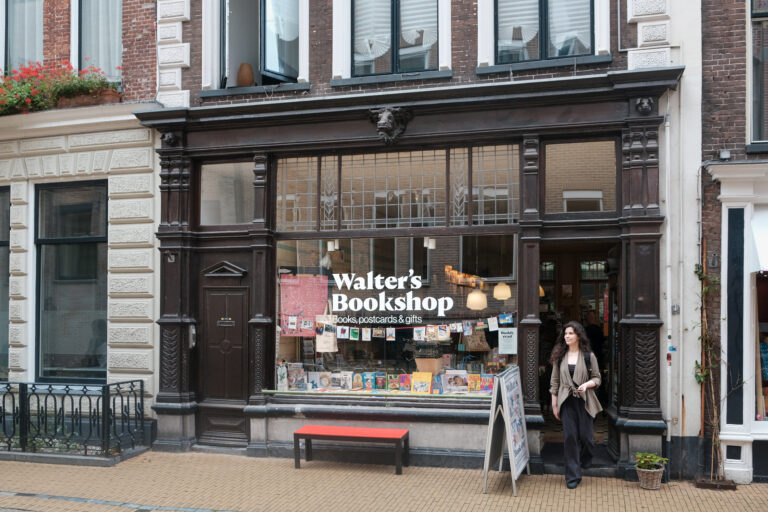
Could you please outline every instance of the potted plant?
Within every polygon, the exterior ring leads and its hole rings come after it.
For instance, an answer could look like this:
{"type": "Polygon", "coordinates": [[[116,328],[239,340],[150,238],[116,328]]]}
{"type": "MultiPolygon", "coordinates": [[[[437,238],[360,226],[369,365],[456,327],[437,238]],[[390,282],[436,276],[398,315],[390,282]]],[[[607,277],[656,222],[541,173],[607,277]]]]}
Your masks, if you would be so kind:
{"type": "Polygon", "coordinates": [[[665,466],[668,461],[668,459],[652,453],[637,452],[635,455],[636,461],[635,466],[641,488],[655,490],[660,488],[662,478],[665,466]]]}
{"type": "Polygon", "coordinates": [[[55,94],[58,99],[57,105],[59,108],[116,103],[120,102],[120,94],[115,83],[109,81],[100,68],[90,66],[76,73],[73,71],[63,77],[64,79],[55,83],[55,94]]]}

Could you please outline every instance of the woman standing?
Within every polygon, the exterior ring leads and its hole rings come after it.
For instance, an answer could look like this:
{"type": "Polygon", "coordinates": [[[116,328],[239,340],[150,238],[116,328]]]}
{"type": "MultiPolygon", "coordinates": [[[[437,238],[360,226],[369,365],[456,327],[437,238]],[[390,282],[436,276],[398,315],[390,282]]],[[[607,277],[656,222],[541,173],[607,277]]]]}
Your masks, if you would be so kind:
{"type": "Polygon", "coordinates": [[[568,322],[561,332],[549,359],[553,367],[550,383],[550,392],[552,396],[552,409],[555,417],[563,422],[565,475],[567,487],[571,489],[578,487],[582,476],[581,469],[591,467],[594,444],[594,418],[602,408],[593,390],[602,383],[597,359],[590,349],[589,340],[583,327],[577,322],[568,322]]]}

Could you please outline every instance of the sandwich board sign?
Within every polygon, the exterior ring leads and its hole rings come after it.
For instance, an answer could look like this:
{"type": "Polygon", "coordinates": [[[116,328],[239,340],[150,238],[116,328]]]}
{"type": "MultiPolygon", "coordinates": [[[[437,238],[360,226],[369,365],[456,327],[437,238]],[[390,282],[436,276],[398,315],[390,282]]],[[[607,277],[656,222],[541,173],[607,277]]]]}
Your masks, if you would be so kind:
{"type": "Polygon", "coordinates": [[[529,458],[529,451],[519,366],[513,366],[494,377],[494,381],[483,471],[483,493],[487,493],[487,480],[489,468],[497,463],[501,472],[504,455],[504,448],[506,443],[510,463],[513,491],[514,496],[517,496],[516,482],[524,468],[530,473],[528,466],[529,458]]]}

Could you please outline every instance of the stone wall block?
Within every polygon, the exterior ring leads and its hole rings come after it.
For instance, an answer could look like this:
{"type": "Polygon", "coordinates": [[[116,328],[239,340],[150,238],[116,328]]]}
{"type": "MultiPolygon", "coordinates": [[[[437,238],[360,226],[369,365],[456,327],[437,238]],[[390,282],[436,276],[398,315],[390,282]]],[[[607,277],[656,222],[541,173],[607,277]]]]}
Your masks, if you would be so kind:
{"type": "Polygon", "coordinates": [[[12,251],[17,252],[26,251],[26,243],[28,232],[26,229],[20,229],[16,228],[11,230],[10,235],[10,247],[12,251]]]}
{"type": "Polygon", "coordinates": [[[11,323],[9,326],[9,341],[11,345],[16,346],[27,346],[28,342],[27,337],[27,324],[23,323],[11,323]]]}
{"type": "Polygon", "coordinates": [[[93,154],[90,152],[81,152],[76,154],[77,163],[76,166],[76,174],[90,174],[92,171],[92,160],[93,154]]]}
{"type": "Polygon", "coordinates": [[[23,300],[19,301],[15,300],[11,300],[9,303],[9,321],[15,323],[26,323],[27,319],[26,305],[26,301],[23,300]]]}
{"type": "Polygon", "coordinates": [[[44,176],[58,176],[59,174],[58,160],[56,155],[45,155],[41,157],[42,161],[43,172],[44,176]]]}
{"type": "Polygon", "coordinates": [[[189,107],[190,93],[189,89],[183,91],[163,91],[158,93],[157,97],[157,101],[164,105],[167,108],[189,107]]]}
{"type": "Polygon", "coordinates": [[[27,171],[27,175],[29,178],[42,177],[43,173],[42,161],[40,157],[29,157],[24,159],[25,166],[27,171]]]}
{"type": "Polygon", "coordinates": [[[669,44],[669,21],[655,21],[653,22],[644,22],[638,23],[638,46],[657,46],[669,44]]]}
{"type": "Polygon", "coordinates": [[[26,168],[22,159],[18,158],[12,161],[11,171],[10,175],[10,179],[14,179],[21,180],[27,179],[26,168]]]}
{"type": "Polygon", "coordinates": [[[28,187],[26,183],[22,182],[15,182],[11,184],[10,191],[10,198],[12,204],[28,204],[28,187]]]}
{"type": "Polygon", "coordinates": [[[180,44],[163,45],[158,47],[158,63],[160,68],[171,67],[190,67],[190,47],[189,43],[178,43],[180,44]]]}
{"type": "Polygon", "coordinates": [[[142,147],[140,148],[128,148],[113,150],[112,157],[109,166],[110,172],[126,172],[149,171],[153,171],[153,149],[149,147],[142,147]]]}
{"type": "Polygon", "coordinates": [[[9,266],[11,275],[27,275],[27,253],[22,252],[20,253],[11,253],[9,259],[9,266]]]}
{"type": "Polygon", "coordinates": [[[66,138],[63,136],[56,136],[54,137],[48,137],[22,140],[20,144],[20,150],[22,154],[45,153],[61,152],[66,151],[66,138]]]}
{"type": "Polygon", "coordinates": [[[116,249],[109,251],[108,257],[108,266],[110,272],[151,272],[153,269],[153,263],[154,249],[125,250],[116,249]]]}
{"type": "Polygon", "coordinates": [[[162,23],[157,26],[157,38],[159,44],[165,44],[182,43],[182,24],[179,20],[178,22],[162,23]]]}
{"type": "Polygon", "coordinates": [[[159,81],[158,86],[160,90],[180,90],[182,86],[182,77],[181,68],[164,69],[160,69],[158,76],[159,81]]]}
{"type": "Polygon", "coordinates": [[[28,205],[22,204],[12,204],[10,208],[10,223],[13,228],[26,228],[28,219],[27,218],[28,205]]]}
{"type": "Polygon", "coordinates": [[[118,199],[109,202],[109,218],[111,223],[124,223],[147,222],[152,222],[153,208],[153,204],[151,199],[118,199]]]}
{"type": "Polygon", "coordinates": [[[631,23],[643,20],[660,19],[664,19],[669,17],[669,0],[627,0],[627,21],[631,23]]]}
{"type": "Polygon", "coordinates": [[[130,276],[122,277],[111,276],[108,280],[108,292],[111,297],[152,297],[152,292],[153,282],[150,276],[145,275],[143,276],[130,276]]]}
{"type": "Polygon", "coordinates": [[[75,174],[75,156],[72,154],[60,154],[59,157],[59,174],[62,176],[71,176],[75,174]]]}
{"type": "Polygon", "coordinates": [[[9,347],[9,367],[17,371],[21,371],[26,370],[27,366],[27,351],[25,348],[13,347],[9,347]]]}
{"type": "Polygon", "coordinates": [[[93,154],[91,169],[92,174],[99,174],[107,172],[107,166],[109,161],[110,153],[109,151],[95,151],[93,154]]]}
{"type": "Polygon", "coordinates": [[[9,294],[11,298],[18,299],[22,299],[26,298],[27,294],[26,286],[27,284],[27,280],[26,276],[10,276],[9,281],[9,294]]]}
{"type": "Polygon", "coordinates": [[[108,328],[108,345],[115,345],[124,344],[133,345],[151,345],[153,341],[153,326],[145,324],[118,324],[111,322],[108,328]]]}
{"type": "Polygon", "coordinates": [[[122,175],[110,176],[109,181],[109,195],[110,199],[130,198],[152,197],[153,193],[153,174],[141,174],[139,175],[122,175]]]}
{"type": "Polygon", "coordinates": [[[114,225],[109,227],[108,234],[108,240],[110,247],[153,247],[154,239],[154,233],[152,224],[144,224],[140,225],[114,225]]]}
{"type": "Polygon", "coordinates": [[[152,135],[151,130],[144,128],[119,130],[82,134],[69,135],[69,145],[72,150],[104,148],[105,147],[118,147],[130,145],[146,145],[152,143],[152,135]]]}
{"type": "Polygon", "coordinates": [[[11,172],[13,160],[0,160],[0,180],[9,180],[11,176],[11,172]]]}
{"type": "Polygon", "coordinates": [[[111,320],[123,320],[144,321],[153,322],[153,301],[150,299],[108,299],[108,315],[111,320]]]}
{"type": "Polygon", "coordinates": [[[5,157],[19,154],[19,146],[18,141],[5,141],[0,143],[0,157],[5,157]]]}
{"type": "Polygon", "coordinates": [[[137,351],[125,351],[117,349],[108,350],[108,367],[110,371],[117,371],[126,370],[148,372],[153,371],[153,362],[152,351],[147,350],[137,351]]]}
{"type": "Polygon", "coordinates": [[[159,24],[160,23],[182,21],[189,21],[190,17],[190,0],[158,0],[157,5],[157,19],[159,24]]]}
{"type": "Polygon", "coordinates": [[[628,69],[632,70],[648,68],[668,67],[672,65],[670,48],[660,48],[649,50],[628,50],[628,69]]]}

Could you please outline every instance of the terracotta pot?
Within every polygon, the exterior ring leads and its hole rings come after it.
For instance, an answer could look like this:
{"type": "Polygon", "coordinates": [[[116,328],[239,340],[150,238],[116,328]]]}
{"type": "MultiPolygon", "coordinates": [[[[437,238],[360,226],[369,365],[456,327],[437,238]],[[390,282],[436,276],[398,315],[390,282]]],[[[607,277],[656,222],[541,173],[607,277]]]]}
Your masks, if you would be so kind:
{"type": "Polygon", "coordinates": [[[248,62],[244,62],[240,64],[237,75],[237,86],[241,87],[246,86],[250,86],[254,84],[254,72],[252,67],[248,62]]]}
{"type": "Polygon", "coordinates": [[[112,89],[103,89],[92,94],[80,94],[73,97],[60,97],[57,103],[58,108],[66,108],[97,105],[116,103],[119,103],[121,98],[119,91],[112,89]]]}

